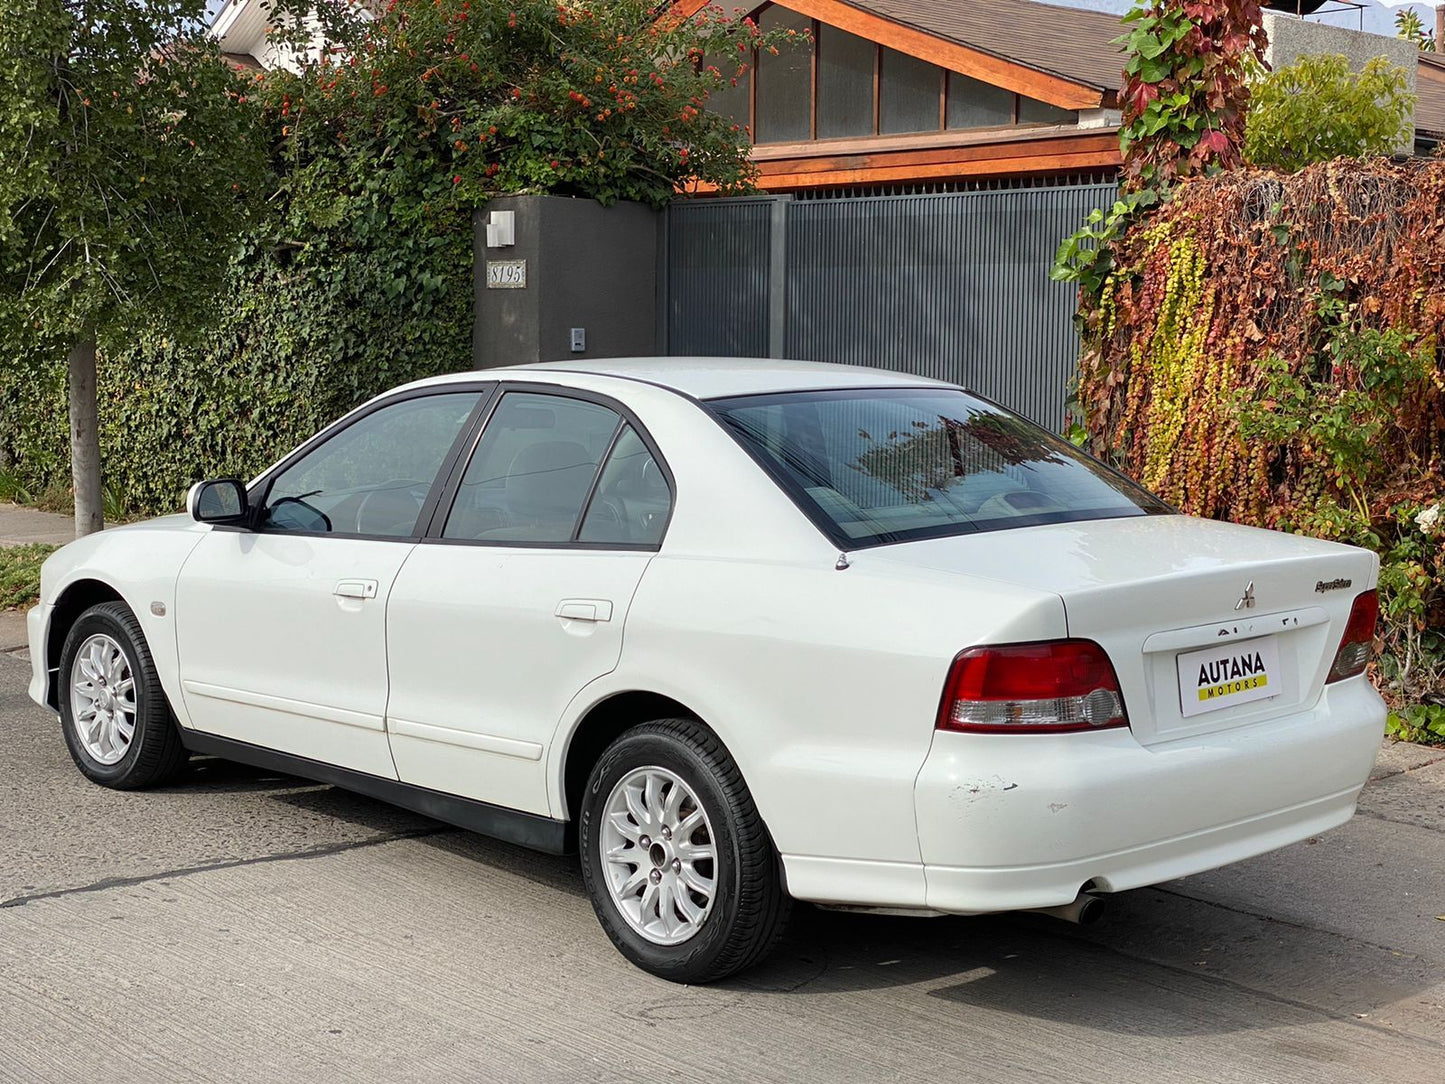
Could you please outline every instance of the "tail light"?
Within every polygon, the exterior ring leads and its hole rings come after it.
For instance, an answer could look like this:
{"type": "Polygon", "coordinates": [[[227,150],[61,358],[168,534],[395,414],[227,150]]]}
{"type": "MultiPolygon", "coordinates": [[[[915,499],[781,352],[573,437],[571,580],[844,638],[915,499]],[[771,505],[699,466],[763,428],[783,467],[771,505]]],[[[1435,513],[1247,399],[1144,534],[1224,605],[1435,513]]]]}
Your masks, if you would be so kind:
{"type": "Polygon", "coordinates": [[[999,733],[1056,733],[1128,726],[1128,722],[1115,670],[1103,648],[1089,640],[1057,641],[973,648],[958,655],[950,670],[937,722],[938,729],[968,732],[999,733]]]}
{"type": "Polygon", "coordinates": [[[1372,589],[1356,597],[1340,644],[1327,677],[1327,684],[1357,676],[1363,673],[1371,657],[1376,626],[1379,614],[1378,593],[1372,589]]]}

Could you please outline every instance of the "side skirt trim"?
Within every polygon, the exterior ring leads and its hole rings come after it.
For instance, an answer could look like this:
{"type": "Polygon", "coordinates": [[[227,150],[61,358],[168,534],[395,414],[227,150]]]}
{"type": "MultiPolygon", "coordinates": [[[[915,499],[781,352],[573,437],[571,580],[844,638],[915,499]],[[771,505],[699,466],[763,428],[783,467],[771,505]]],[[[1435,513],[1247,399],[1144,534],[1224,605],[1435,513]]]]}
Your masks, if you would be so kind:
{"type": "Polygon", "coordinates": [[[384,801],[452,825],[552,855],[570,853],[568,822],[433,790],[214,735],[182,730],[180,735],[186,748],[195,754],[210,755],[335,786],[384,801]]]}

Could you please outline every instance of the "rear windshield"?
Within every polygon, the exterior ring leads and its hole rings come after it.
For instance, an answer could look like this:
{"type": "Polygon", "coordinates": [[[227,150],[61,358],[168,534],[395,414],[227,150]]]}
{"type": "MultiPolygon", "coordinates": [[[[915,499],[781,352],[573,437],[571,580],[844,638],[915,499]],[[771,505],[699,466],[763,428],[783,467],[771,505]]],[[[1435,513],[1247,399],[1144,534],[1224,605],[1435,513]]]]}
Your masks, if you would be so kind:
{"type": "Polygon", "coordinates": [[[1067,443],[1019,417],[963,391],[947,389],[869,389],[752,396],[712,401],[709,405],[822,528],[838,542],[860,546],[1052,523],[1166,513],[1173,511],[1152,495],[1067,443]]]}

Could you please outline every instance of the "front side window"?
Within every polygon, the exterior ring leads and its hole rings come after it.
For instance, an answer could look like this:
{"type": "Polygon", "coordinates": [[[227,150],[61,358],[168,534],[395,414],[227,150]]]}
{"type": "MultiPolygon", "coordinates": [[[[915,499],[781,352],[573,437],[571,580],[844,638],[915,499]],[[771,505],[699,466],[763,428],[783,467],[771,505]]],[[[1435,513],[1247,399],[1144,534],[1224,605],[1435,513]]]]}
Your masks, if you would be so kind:
{"type": "Polygon", "coordinates": [[[416,533],[421,511],[438,472],[479,401],[481,392],[469,391],[428,395],[388,404],[360,418],[283,470],[273,481],[267,497],[262,526],[267,530],[406,538],[416,533]]]}
{"type": "Polygon", "coordinates": [[[479,541],[538,543],[563,543],[573,540],[598,470],[622,422],[618,413],[602,405],[562,396],[513,392],[504,395],[492,416],[466,470],[443,532],[443,538],[479,541]]]}
{"type": "Polygon", "coordinates": [[[884,389],[753,396],[712,402],[712,409],[797,497],[804,508],[836,537],[853,545],[869,545],[1042,524],[1165,513],[1171,509],[1136,485],[1031,423],[962,391],[946,389],[884,389]]]}

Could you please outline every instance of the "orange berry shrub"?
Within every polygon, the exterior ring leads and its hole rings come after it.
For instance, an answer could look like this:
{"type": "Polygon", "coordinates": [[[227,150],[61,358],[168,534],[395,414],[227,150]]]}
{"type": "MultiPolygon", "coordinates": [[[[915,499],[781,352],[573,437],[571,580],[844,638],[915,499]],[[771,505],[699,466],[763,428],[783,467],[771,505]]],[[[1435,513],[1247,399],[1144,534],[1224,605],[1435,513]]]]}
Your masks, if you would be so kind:
{"type": "Polygon", "coordinates": [[[689,20],[659,20],[656,0],[602,0],[592,3],[545,0],[392,0],[372,18],[359,4],[334,4],[321,11],[332,44],[295,76],[277,72],[264,80],[264,93],[285,144],[281,151],[295,189],[335,186],[353,192],[383,176],[389,191],[435,207],[474,205],[500,194],[546,193],[662,205],[697,180],[729,193],[749,190],[754,178],[746,132],[705,107],[711,93],[737,80],[754,48],[775,49],[787,42],[786,32],[764,33],[740,9],[704,8],[689,20]],[[728,71],[707,58],[737,57],[728,71]]]}
{"type": "Polygon", "coordinates": [[[1376,549],[1382,559],[1382,656],[1377,677],[1398,708],[1393,724],[1399,734],[1445,738],[1445,368],[1445,162],[1342,159],[1289,174],[1241,168],[1180,183],[1161,207],[1110,244],[1110,266],[1100,284],[1078,383],[1077,411],[1091,447],[1186,512],[1346,541],[1376,549]]]}

